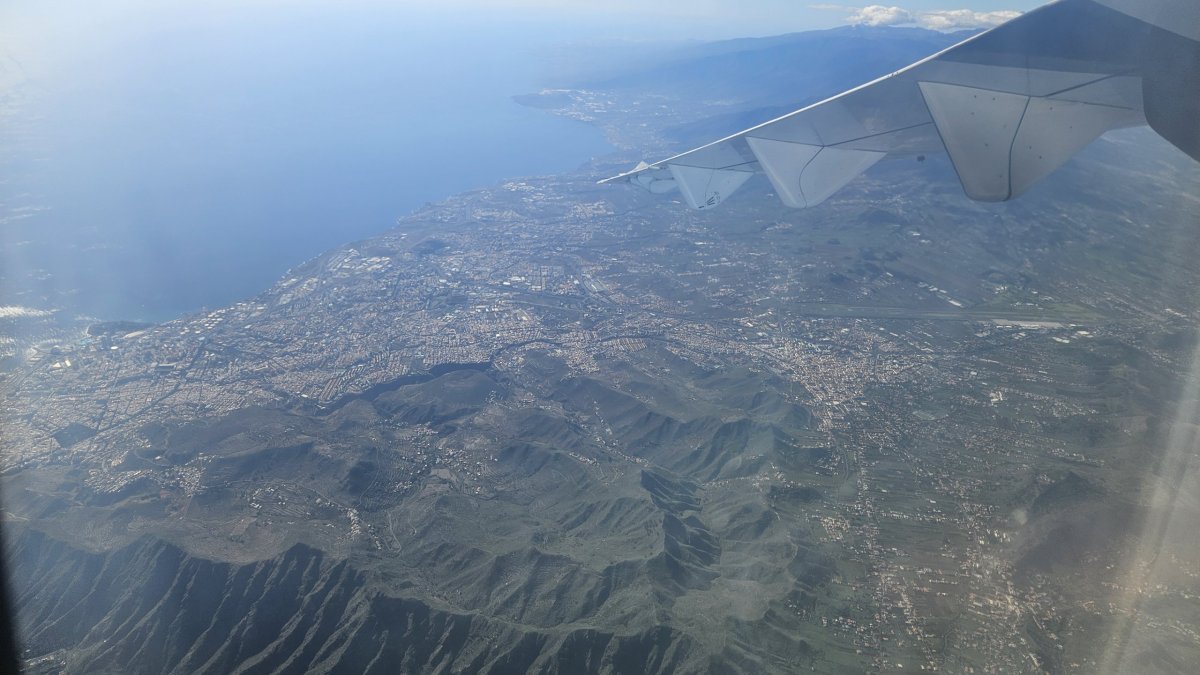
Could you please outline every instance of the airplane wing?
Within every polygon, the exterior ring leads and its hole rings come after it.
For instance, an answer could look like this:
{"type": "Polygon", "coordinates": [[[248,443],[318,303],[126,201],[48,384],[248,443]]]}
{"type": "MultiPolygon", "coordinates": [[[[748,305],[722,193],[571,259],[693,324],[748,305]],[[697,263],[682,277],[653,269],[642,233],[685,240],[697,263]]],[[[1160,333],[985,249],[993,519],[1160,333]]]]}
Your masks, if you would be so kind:
{"type": "Polygon", "coordinates": [[[765,174],[784,203],[793,207],[816,206],[884,157],[947,151],[967,195],[979,201],[1003,201],[1017,197],[1107,130],[1145,124],[1200,162],[1200,0],[1057,0],[891,74],[763,124],[653,164],[641,163],[633,170],[600,182],[628,181],[659,194],[678,189],[689,206],[696,209],[714,208],[755,174],[765,174]]]}

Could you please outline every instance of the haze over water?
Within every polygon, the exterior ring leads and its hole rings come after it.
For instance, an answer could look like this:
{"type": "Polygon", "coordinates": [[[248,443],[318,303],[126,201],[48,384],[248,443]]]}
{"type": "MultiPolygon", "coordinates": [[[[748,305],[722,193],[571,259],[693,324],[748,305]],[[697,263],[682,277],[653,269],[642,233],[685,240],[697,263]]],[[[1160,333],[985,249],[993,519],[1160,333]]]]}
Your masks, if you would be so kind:
{"type": "Polygon", "coordinates": [[[17,46],[1,56],[6,76],[0,144],[4,177],[0,192],[0,303],[112,318],[164,320],[186,311],[222,305],[254,295],[295,265],[334,246],[379,233],[422,204],[515,176],[563,172],[610,150],[598,129],[517,105],[509,97],[542,87],[546,48],[571,36],[547,24],[492,16],[467,19],[383,9],[259,11],[150,15],[132,23],[116,21],[61,29],[56,37],[68,44],[49,55],[17,46]]]}

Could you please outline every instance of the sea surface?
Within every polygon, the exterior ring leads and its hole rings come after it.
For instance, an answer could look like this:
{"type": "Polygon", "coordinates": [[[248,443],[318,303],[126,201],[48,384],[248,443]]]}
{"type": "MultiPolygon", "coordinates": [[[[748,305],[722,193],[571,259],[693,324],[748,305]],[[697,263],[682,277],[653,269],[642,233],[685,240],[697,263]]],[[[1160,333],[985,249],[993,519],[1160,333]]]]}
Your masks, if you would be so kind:
{"type": "Polygon", "coordinates": [[[598,129],[515,104],[511,96],[538,90],[544,84],[546,51],[579,29],[497,16],[454,17],[380,8],[342,12],[312,8],[279,12],[257,10],[110,18],[97,27],[58,28],[58,47],[9,50],[0,65],[6,77],[0,134],[0,305],[98,318],[161,321],[189,311],[220,306],[254,295],[295,265],[334,246],[377,234],[422,204],[513,177],[567,171],[611,150],[598,129]]]}

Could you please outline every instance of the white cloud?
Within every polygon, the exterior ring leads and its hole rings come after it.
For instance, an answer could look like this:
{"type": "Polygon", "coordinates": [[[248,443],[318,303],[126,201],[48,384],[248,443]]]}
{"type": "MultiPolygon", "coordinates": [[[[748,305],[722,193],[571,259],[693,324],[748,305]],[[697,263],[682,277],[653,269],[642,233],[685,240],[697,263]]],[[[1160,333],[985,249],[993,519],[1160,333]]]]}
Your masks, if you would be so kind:
{"type": "Polygon", "coordinates": [[[917,26],[933,30],[946,31],[994,27],[1019,16],[1021,12],[1013,10],[979,11],[966,9],[915,11],[896,6],[872,5],[858,7],[824,3],[809,5],[809,9],[838,11],[848,13],[847,20],[850,24],[872,26],[917,26]]]}
{"type": "Polygon", "coordinates": [[[982,12],[964,9],[932,11],[920,13],[917,17],[917,25],[926,28],[945,31],[978,28],[988,28],[996,26],[1020,16],[1021,12],[1013,10],[1006,10],[982,12]]]}
{"type": "Polygon", "coordinates": [[[853,10],[847,20],[856,25],[879,26],[891,26],[914,23],[915,19],[914,14],[900,7],[892,6],[871,5],[853,10]]]}

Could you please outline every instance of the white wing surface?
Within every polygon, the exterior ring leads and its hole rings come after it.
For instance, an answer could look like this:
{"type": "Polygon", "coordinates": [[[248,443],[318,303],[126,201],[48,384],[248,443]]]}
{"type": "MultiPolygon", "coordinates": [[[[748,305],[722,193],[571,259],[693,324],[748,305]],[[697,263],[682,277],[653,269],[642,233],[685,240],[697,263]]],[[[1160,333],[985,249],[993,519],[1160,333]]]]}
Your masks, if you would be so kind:
{"type": "Polygon", "coordinates": [[[696,209],[714,208],[756,173],[764,174],[787,206],[806,207],[819,204],[885,156],[947,152],[968,196],[980,201],[1002,201],[1017,197],[1107,130],[1145,124],[1200,162],[1200,0],[1057,0],[900,70],[818,103],[715,142],[600,182],[628,181],[659,194],[678,188],[688,205],[696,209]]]}

